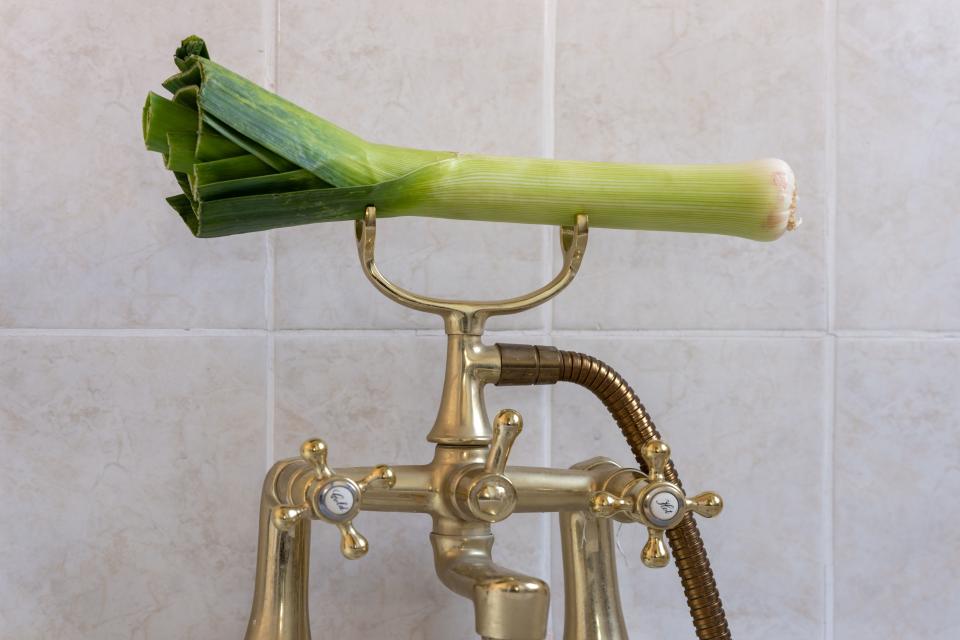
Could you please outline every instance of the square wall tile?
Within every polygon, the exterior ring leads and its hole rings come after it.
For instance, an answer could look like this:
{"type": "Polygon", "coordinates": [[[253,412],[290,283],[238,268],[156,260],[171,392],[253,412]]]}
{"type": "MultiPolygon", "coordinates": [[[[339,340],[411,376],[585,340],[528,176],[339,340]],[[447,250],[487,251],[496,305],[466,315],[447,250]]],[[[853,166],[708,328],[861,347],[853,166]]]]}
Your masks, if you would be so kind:
{"type": "MultiPolygon", "coordinates": [[[[295,456],[303,439],[320,436],[328,443],[332,468],[382,464],[425,464],[433,457],[433,446],[425,439],[435,419],[442,385],[446,338],[439,336],[418,336],[410,332],[387,335],[372,331],[369,337],[303,336],[282,335],[277,342],[277,421],[275,429],[275,455],[279,458],[295,456]]],[[[474,639],[472,604],[441,585],[435,574],[429,535],[432,528],[429,515],[362,512],[354,524],[370,541],[369,555],[356,562],[345,560],[339,553],[339,535],[335,528],[318,523],[312,529],[310,608],[315,633],[321,633],[317,621],[323,620],[322,630],[331,637],[463,638],[474,639]],[[372,605],[365,616],[347,615],[360,599],[372,605]]],[[[519,514],[494,527],[496,562],[518,571],[548,579],[549,549],[544,547],[546,519],[535,514],[519,514]]],[[[487,405],[492,418],[499,408],[512,407],[525,417],[524,429],[511,455],[510,464],[546,466],[545,431],[546,396],[542,389],[487,387],[487,405]]]]}
{"type": "Polygon", "coordinates": [[[177,70],[171,56],[183,38],[202,28],[216,59],[257,81],[264,74],[260,1],[197,3],[176,1],[147,12],[138,2],[53,3],[10,0],[0,9],[5,35],[0,49],[6,66],[0,82],[0,257],[0,327],[68,328],[189,327],[250,328],[264,327],[263,280],[265,254],[263,237],[255,235],[198,241],[163,199],[180,191],[158,154],[145,151],[141,130],[141,110],[148,91],[164,92],[159,83],[177,70]]]}
{"type": "Polygon", "coordinates": [[[264,470],[265,348],[262,338],[140,338],[0,337],[0,481],[7,492],[0,506],[0,522],[4,523],[0,553],[0,627],[3,637],[30,640],[47,638],[158,639],[242,638],[253,593],[257,537],[258,498],[264,470]]]}
{"type": "MultiPolygon", "coordinates": [[[[823,637],[823,549],[820,523],[827,505],[822,501],[824,344],[818,339],[709,338],[679,339],[582,338],[558,340],[558,346],[598,356],[619,371],[638,393],[671,451],[686,489],[693,493],[714,489],[724,497],[724,512],[713,520],[698,519],[734,638],[769,638],[807,640],[823,637]]],[[[639,560],[647,532],[641,527],[625,526],[616,530],[621,551],[618,558],[620,593],[630,635],[671,638],[693,637],[693,628],[675,567],[657,571],[645,568],[639,560]]],[[[591,393],[564,382],[553,393],[552,467],[565,467],[598,454],[632,467],[637,466],[621,433],[599,401],[591,393]]],[[[562,567],[559,543],[555,543],[553,559],[555,586],[561,583],[562,567]]],[[[562,603],[554,600],[554,628],[562,628],[562,603]]]]}
{"type": "MultiPolygon", "coordinates": [[[[538,2],[435,3],[422,0],[401,3],[286,0],[279,7],[278,90],[284,96],[371,141],[407,146],[503,155],[538,156],[542,145],[542,5],[538,2]]],[[[378,236],[378,261],[386,275],[409,289],[430,295],[466,298],[509,297],[543,285],[544,227],[526,225],[404,218],[381,221],[378,236]]],[[[440,328],[439,320],[389,303],[365,281],[358,264],[352,224],[339,222],[284,229],[276,233],[276,311],[279,328],[440,328]]],[[[532,312],[518,316],[492,319],[490,327],[534,329],[543,326],[543,313],[532,312]]]]}
{"type": "Polygon", "coordinates": [[[555,304],[555,327],[568,329],[701,328],[762,329],[822,329],[825,320],[824,259],[824,30],[822,1],[792,0],[771,4],[763,0],[738,0],[723,3],[631,2],[627,0],[577,2],[559,0],[557,22],[556,97],[556,157],[600,161],[667,163],[739,162],[767,157],[783,157],[797,173],[803,226],[770,245],[737,238],[705,235],[594,230],[577,283],[555,304]]]}
{"type": "Polygon", "coordinates": [[[960,434],[957,421],[960,410],[957,379],[960,372],[960,341],[840,340],[838,350],[835,485],[835,622],[837,638],[884,640],[914,637],[930,640],[948,640],[960,636],[957,596],[960,592],[960,514],[955,497],[960,493],[960,434]]]}
{"type": "Polygon", "coordinates": [[[839,3],[838,31],[837,290],[837,325],[846,329],[912,329],[954,331],[960,329],[960,220],[957,216],[960,127],[960,4],[947,0],[882,3],[845,0],[839,3]]]}

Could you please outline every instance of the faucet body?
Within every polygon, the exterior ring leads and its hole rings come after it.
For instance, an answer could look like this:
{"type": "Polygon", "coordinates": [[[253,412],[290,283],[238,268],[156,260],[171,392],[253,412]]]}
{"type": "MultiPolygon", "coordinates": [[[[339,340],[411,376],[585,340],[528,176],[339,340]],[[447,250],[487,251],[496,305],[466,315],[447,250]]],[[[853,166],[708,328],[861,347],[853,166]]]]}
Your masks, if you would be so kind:
{"type": "Polygon", "coordinates": [[[491,526],[517,512],[558,512],[563,553],[565,609],[565,640],[627,640],[618,593],[611,519],[646,524],[650,535],[643,559],[648,566],[664,566],[668,558],[661,535],[679,524],[689,509],[708,516],[720,511],[719,497],[708,493],[688,500],[680,487],[664,476],[670,449],[656,439],[643,445],[644,470],[623,468],[608,458],[593,458],[566,470],[506,465],[512,444],[522,429],[521,416],[510,410],[501,411],[491,426],[483,397],[486,384],[548,384],[557,382],[560,374],[559,352],[550,348],[483,344],[484,323],[489,316],[523,311],[549,300],[571,282],[579,267],[587,241],[587,216],[577,216],[576,225],[560,230],[563,267],[549,284],[525,296],[494,302],[457,301],[428,298],[399,288],[384,277],[374,262],[376,211],[370,206],[356,226],[358,252],[365,275],[383,294],[402,305],[442,316],[447,338],[446,368],[437,417],[426,439],[435,444],[434,458],[425,464],[331,469],[327,464],[327,446],[321,439],[304,442],[300,457],[278,461],[267,473],[262,490],[255,594],[245,640],[311,640],[308,601],[311,520],[322,520],[340,528],[343,555],[354,560],[366,553],[367,541],[352,525],[361,510],[430,514],[433,525],[430,536],[437,576],[452,591],[473,601],[476,633],[487,640],[543,640],[546,634],[551,591],[545,581],[495,564],[493,556],[494,537],[491,526]]]}
{"type": "MultiPolygon", "coordinates": [[[[392,465],[396,480],[392,488],[370,487],[363,495],[361,510],[429,514],[434,522],[431,536],[437,576],[448,588],[474,602],[476,631],[481,637],[508,640],[540,640],[545,637],[551,590],[545,581],[496,565],[492,556],[494,538],[490,523],[465,519],[454,495],[459,478],[483,464],[489,447],[438,444],[433,459],[425,465],[392,465]]],[[[302,518],[287,532],[274,525],[273,514],[278,507],[302,502],[315,476],[312,465],[299,457],[278,461],[266,475],[261,498],[258,555],[254,602],[245,640],[310,640],[308,604],[309,564],[311,518],[302,518]]],[[[576,549],[564,566],[568,593],[588,593],[598,578],[605,584],[616,580],[609,520],[599,521],[599,527],[583,527],[582,521],[568,516],[588,509],[591,495],[602,489],[621,467],[610,460],[595,459],[591,468],[557,469],[517,466],[504,468],[518,495],[514,512],[561,512],[561,539],[577,540],[576,549]],[[594,574],[597,558],[595,549],[609,556],[599,564],[607,570],[606,575],[594,574]]],[[[360,483],[369,470],[366,466],[337,469],[338,474],[360,483]]],[[[568,636],[590,640],[626,638],[626,634],[585,635],[568,636]]],[[[609,607],[589,607],[604,615],[609,607]]],[[[591,616],[589,609],[578,614],[578,619],[591,616]]]]}

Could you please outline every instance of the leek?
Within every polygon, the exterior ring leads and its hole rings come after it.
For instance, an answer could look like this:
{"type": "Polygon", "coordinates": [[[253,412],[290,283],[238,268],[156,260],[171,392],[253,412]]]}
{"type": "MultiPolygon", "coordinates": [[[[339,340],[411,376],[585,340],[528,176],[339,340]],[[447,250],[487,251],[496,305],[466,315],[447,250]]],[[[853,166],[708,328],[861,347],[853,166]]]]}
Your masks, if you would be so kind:
{"type": "Polygon", "coordinates": [[[672,165],[604,163],[501,157],[405,148],[368,142],[272,93],[210,60],[205,42],[194,36],[184,40],[174,57],[179,72],[163,83],[173,99],[149,93],[143,113],[143,133],[147,149],[162,153],[184,193],[167,200],[197,237],[214,237],[309,223],[360,218],[366,205],[376,205],[379,217],[414,215],[444,218],[559,225],[572,223],[578,213],[586,213],[593,227],[711,233],[772,241],[796,225],[796,181],[791,168],[782,160],[768,159],[736,164],[672,165]]]}

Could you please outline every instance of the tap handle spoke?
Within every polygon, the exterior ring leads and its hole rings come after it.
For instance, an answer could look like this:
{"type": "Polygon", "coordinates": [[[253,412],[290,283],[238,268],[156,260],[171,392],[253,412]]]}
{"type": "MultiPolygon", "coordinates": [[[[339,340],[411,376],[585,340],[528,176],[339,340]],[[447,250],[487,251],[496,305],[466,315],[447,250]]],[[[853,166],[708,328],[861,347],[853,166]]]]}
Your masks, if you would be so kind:
{"type": "Polygon", "coordinates": [[[666,546],[663,541],[664,531],[663,529],[652,527],[648,527],[648,539],[642,551],[642,561],[644,565],[650,568],[663,568],[669,564],[670,556],[666,546]]]}
{"type": "Polygon", "coordinates": [[[271,515],[271,522],[275,528],[282,532],[292,534],[295,529],[295,525],[304,518],[309,517],[310,507],[306,504],[296,506],[282,505],[274,508],[271,515]]]}
{"type": "Polygon", "coordinates": [[[343,556],[349,559],[358,559],[364,556],[368,550],[368,543],[365,537],[356,530],[351,521],[347,521],[337,525],[341,535],[341,552],[343,556]]]}
{"type": "Polygon", "coordinates": [[[590,509],[595,516],[602,518],[608,518],[613,516],[619,512],[629,512],[633,510],[634,506],[633,501],[621,497],[606,491],[600,491],[593,494],[590,501],[590,509]]]}
{"type": "Polygon", "coordinates": [[[388,465],[378,465],[373,470],[357,483],[362,495],[370,487],[379,487],[392,488],[395,486],[396,476],[392,468],[388,465]]]}
{"type": "Polygon", "coordinates": [[[641,453],[642,457],[648,468],[648,475],[651,482],[661,482],[665,480],[664,474],[666,465],[669,460],[670,454],[670,448],[665,442],[658,440],[649,440],[642,448],[641,453]]]}
{"type": "Polygon", "coordinates": [[[720,495],[710,491],[701,493],[691,498],[687,498],[685,502],[686,511],[692,511],[703,517],[712,518],[720,514],[723,508],[723,501],[720,495]]]}
{"type": "Polygon", "coordinates": [[[301,446],[300,454],[301,458],[313,465],[319,479],[331,478],[334,474],[331,468],[327,465],[328,457],[328,449],[326,443],[322,440],[317,438],[305,441],[301,446]]]}
{"type": "Polygon", "coordinates": [[[503,409],[496,415],[493,425],[493,434],[484,468],[485,473],[503,475],[505,471],[508,459],[513,445],[523,428],[523,420],[519,413],[510,409],[503,409]]]}

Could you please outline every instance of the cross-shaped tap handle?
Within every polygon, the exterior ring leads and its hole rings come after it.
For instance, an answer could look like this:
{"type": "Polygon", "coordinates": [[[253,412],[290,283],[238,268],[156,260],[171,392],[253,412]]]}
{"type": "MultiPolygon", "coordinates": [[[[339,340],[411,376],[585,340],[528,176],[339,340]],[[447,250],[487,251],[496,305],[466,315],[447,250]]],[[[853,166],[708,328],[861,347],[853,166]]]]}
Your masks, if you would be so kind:
{"type": "Polygon", "coordinates": [[[641,455],[649,470],[646,477],[640,477],[624,486],[619,495],[606,491],[597,492],[591,497],[590,508],[597,517],[610,517],[621,512],[631,519],[646,524],[648,531],[648,539],[642,551],[642,561],[647,567],[658,568],[666,566],[669,562],[669,553],[663,540],[664,532],[677,526],[689,511],[710,518],[719,514],[723,506],[722,498],[714,492],[703,492],[689,499],[678,485],[666,480],[665,472],[670,456],[670,448],[664,441],[650,440],[642,447],[641,455]]]}
{"type": "Polygon", "coordinates": [[[308,485],[306,491],[307,501],[304,505],[276,507],[273,514],[273,524],[282,531],[290,531],[300,518],[311,516],[335,525],[341,533],[341,552],[347,559],[357,559],[366,554],[368,547],[367,539],[357,531],[353,524],[353,519],[359,512],[363,495],[369,486],[382,485],[392,489],[396,480],[393,470],[387,465],[379,465],[359,481],[335,473],[328,465],[328,447],[322,439],[312,439],[304,442],[300,449],[301,458],[313,466],[316,477],[308,485]]]}

